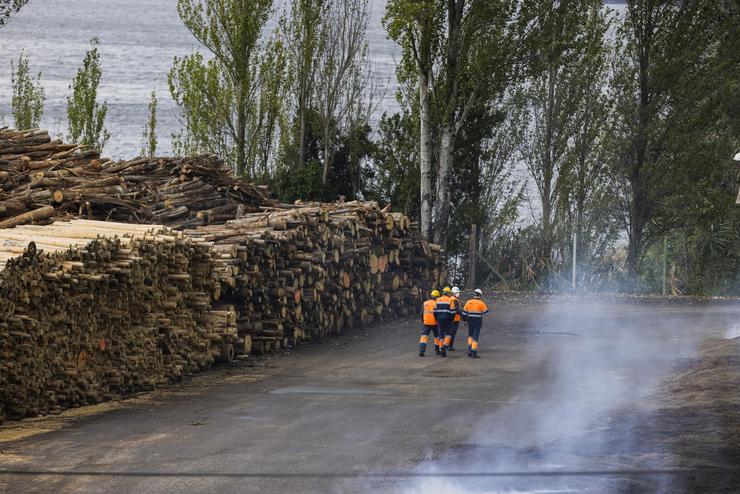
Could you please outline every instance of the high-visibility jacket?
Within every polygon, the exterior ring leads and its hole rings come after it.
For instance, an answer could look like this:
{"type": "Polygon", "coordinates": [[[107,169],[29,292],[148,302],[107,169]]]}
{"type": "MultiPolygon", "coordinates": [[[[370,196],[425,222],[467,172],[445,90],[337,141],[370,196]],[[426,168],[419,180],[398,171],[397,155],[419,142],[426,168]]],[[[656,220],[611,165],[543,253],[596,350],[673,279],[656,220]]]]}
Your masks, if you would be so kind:
{"type": "Polygon", "coordinates": [[[455,303],[453,322],[460,322],[461,318],[462,311],[460,306],[460,302],[458,298],[457,297],[453,297],[453,299],[455,303]]]}
{"type": "Polygon", "coordinates": [[[467,301],[463,309],[463,314],[468,321],[478,319],[476,320],[480,320],[484,314],[486,314],[490,311],[484,301],[479,298],[474,298],[467,301]]]}
{"type": "Polygon", "coordinates": [[[433,299],[429,299],[423,303],[422,312],[422,321],[423,325],[436,326],[437,323],[434,312],[435,311],[437,302],[433,299]]]}
{"type": "Polygon", "coordinates": [[[437,299],[436,303],[436,307],[434,313],[437,322],[447,322],[453,319],[453,314],[452,304],[454,304],[451,297],[446,295],[442,295],[437,299]]]}

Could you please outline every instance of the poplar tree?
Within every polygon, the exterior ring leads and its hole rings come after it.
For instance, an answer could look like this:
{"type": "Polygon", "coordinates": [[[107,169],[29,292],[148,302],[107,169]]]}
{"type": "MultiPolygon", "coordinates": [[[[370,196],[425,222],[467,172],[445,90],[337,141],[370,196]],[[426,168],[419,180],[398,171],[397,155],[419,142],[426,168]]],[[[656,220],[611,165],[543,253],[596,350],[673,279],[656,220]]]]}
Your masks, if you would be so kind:
{"type": "Polygon", "coordinates": [[[152,89],[150,102],[148,106],[148,119],[144,127],[142,139],[142,144],[141,155],[151,158],[156,155],[157,143],[157,135],[156,131],[157,125],[157,109],[158,103],[156,91],[152,89]]]}
{"type": "Polygon", "coordinates": [[[28,57],[21,53],[16,66],[11,60],[11,74],[12,92],[11,107],[16,129],[28,129],[38,127],[43,113],[45,98],[45,92],[41,82],[41,71],[35,77],[31,74],[28,57]]]}
{"type": "Polygon", "coordinates": [[[266,42],[262,40],[263,31],[273,9],[273,0],[257,0],[250,2],[239,0],[178,0],[178,14],[187,28],[212,57],[208,60],[198,52],[182,58],[175,57],[168,79],[170,91],[183,116],[185,127],[182,133],[172,137],[175,150],[180,153],[207,152],[217,153],[234,165],[237,175],[256,175],[258,157],[266,152],[256,144],[264,142],[262,130],[266,127],[272,130],[278,117],[283,85],[273,83],[285,77],[285,57],[278,52],[284,48],[281,43],[273,39],[266,42]],[[271,57],[273,64],[262,63],[271,57]]]}
{"type": "Polygon", "coordinates": [[[82,67],[78,70],[70,88],[71,93],[67,99],[67,110],[69,134],[69,139],[73,142],[78,142],[101,152],[105,144],[110,137],[108,130],[104,126],[108,107],[105,101],[101,104],[97,102],[98,90],[102,74],[98,48],[100,43],[96,37],[91,40],[92,49],[86,53],[82,67]]]}

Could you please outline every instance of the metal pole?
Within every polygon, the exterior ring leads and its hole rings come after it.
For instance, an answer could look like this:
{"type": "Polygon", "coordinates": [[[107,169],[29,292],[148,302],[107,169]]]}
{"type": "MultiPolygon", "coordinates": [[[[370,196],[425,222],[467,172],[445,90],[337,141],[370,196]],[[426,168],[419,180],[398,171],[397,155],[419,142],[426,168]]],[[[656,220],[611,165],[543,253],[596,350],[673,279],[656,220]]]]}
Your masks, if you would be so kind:
{"type": "Polygon", "coordinates": [[[664,249],[662,263],[662,295],[665,296],[666,294],[666,286],[667,264],[667,237],[664,237],[664,249]]]}
{"type": "Polygon", "coordinates": [[[576,288],[577,266],[576,261],[577,263],[577,233],[574,229],[573,236],[573,246],[572,250],[573,254],[572,265],[572,289],[575,290],[576,288]]]}
{"type": "Polygon", "coordinates": [[[476,272],[477,245],[477,225],[471,224],[471,229],[469,251],[469,262],[468,279],[469,289],[474,289],[476,282],[476,272]]]}

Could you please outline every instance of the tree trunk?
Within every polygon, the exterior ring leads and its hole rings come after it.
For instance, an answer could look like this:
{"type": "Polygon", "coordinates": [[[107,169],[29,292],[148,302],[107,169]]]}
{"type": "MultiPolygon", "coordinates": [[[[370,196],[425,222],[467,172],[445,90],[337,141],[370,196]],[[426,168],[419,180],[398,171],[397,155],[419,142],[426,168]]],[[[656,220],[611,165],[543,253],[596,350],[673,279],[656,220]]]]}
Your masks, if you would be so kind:
{"type": "Polygon", "coordinates": [[[299,110],[299,136],[298,143],[299,147],[298,160],[298,164],[299,168],[304,166],[305,158],[305,103],[301,103],[301,107],[299,110]]]}
{"type": "Polygon", "coordinates": [[[324,150],[323,162],[322,179],[322,184],[325,185],[327,184],[329,170],[330,164],[331,159],[329,155],[330,153],[330,130],[328,126],[325,126],[324,133],[324,144],[323,142],[324,150]]]}
{"type": "Polygon", "coordinates": [[[446,246],[448,226],[450,210],[450,197],[449,178],[454,152],[454,140],[453,129],[449,124],[442,127],[439,161],[439,166],[437,178],[437,199],[435,221],[435,230],[434,235],[435,243],[446,246]]]}
{"type": "Polygon", "coordinates": [[[431,160],[432,154],[431,124],[430,107],[429,83],[427,75],[424,70],[420,70],[419,77],[420,134],[420,175],[421,179],[420,190],[421,218],[421,235],[424,240],[432,240],[432,203],[433,199],[432,184],[432,164],[431,160]]]}
{"type": "Polygon", "coordinates": [[[246,145],[246,111],[240,97],[239,102],[239,107],[237,110],[237,133],[235,141],[237,152],[237,157],[236,170],[237,176],[241,177],[245,176],[246,168],[246,155],[245,151],[246,145]]]}

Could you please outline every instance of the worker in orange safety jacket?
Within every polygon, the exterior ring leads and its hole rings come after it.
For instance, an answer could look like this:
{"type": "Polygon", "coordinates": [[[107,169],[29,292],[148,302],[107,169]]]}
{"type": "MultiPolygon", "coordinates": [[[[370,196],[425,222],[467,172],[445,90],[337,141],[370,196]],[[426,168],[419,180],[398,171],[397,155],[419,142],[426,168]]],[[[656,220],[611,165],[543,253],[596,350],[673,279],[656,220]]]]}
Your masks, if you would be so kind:
{"type": "Polygon", "coordinates": [[[436,289],[431,292],[431,299],[427,300],[423,303],[421,319],[422,325],[422,334],[420,338],[419,349],[419,356],[424,358],[430,332],[434,335],[435,353],[440,354],[440,341],[438,336],[437,321],[434,312],[436,309],[436,301],[440,294],[436,289]]]}
{"type": "Polygon", "coordinates": [[[439,336],[441,344],[440,356],[445,357],[447,356],[446,352],[451,340],[452,326],[455,311],[459,309],[459,302],[453,297],[449,287],[444,287],[442,296],[437,299],[436,307],[434,314],[437,321],[439,336]]]}
{"type": "Polygon", "coordinates": [[[482,323],[482,317],[490,311],[482,298],[482,291],[476,288],[474,298],[467,301],[463,309],[462,316],[467,323],[468,329],[468,356],[472,358],[478,358],[478,344],[482,323]]]}
{"type": "Polygon", "coordinates": [[[451,332],[451,338],[449,344],[448,351],[455,351],[454,345],[462,314],[462,308],[461,304],[459,300],[459,296],[461,292],[457,286],[453,286],[451,290],[452,296],[457,303],[457,309],[454,314],[453,317],[451,332]]]}

